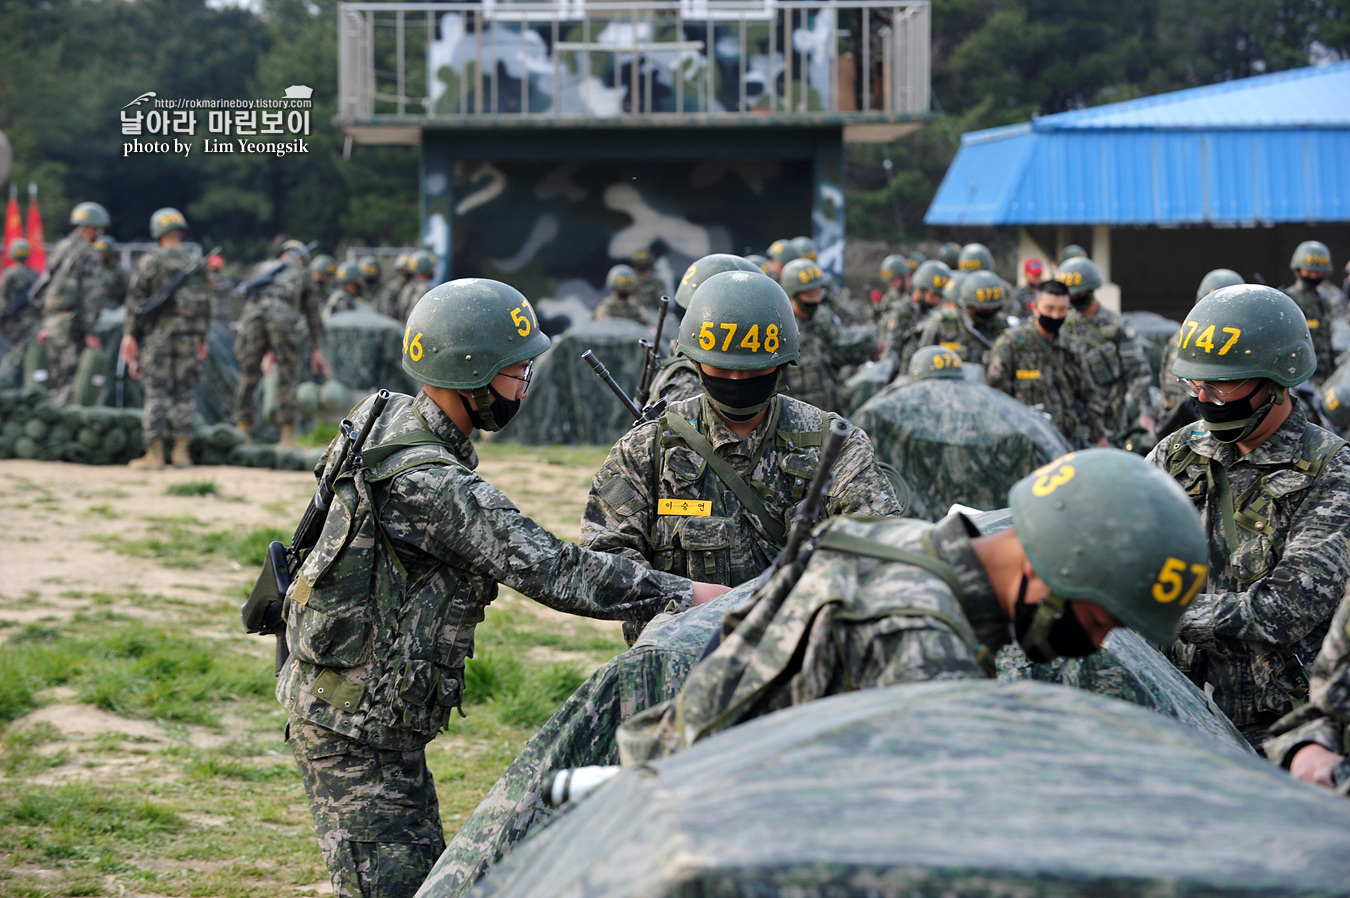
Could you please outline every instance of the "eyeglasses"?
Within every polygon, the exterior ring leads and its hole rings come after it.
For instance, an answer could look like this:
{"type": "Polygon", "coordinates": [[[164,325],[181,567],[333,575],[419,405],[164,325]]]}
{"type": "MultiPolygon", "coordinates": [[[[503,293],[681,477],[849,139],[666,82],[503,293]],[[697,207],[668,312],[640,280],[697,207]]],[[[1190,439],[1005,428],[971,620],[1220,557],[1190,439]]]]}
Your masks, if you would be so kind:
{"type": "Polygon", "coordinates": [[[1204,392],[1210,399],[1211,404],[1218,406],[1223,406],[1229,401],[1231,396],[1249,382],[1250,378],[1235,382],[1223,382],[1233,384],[1227,389],[1221,389],[1215,382],[1201,381],[1193,381],[1177,378],[1189,396],[1197,399],[1200,392],[1204,392]]]}
{"type": "Polygon", "coordinates": [[[506,377],[520,381],[524,386],[527,392],[532,377],[533,371],[534,360],[531,359],[525,363],[525,367],[520,375],[515,375],[509,374],[504,371],[499,372],[500,376],[506,377]]]}

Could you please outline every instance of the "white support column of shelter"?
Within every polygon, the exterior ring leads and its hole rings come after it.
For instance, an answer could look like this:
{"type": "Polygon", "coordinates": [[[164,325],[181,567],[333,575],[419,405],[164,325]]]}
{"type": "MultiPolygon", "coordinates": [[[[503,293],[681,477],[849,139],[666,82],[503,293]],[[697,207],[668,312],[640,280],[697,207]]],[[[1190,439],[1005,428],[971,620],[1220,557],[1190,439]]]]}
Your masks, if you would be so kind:
{"type": "Polygon", "coordinates": [[[1109,225],[1097,224],[1093,226],[1091,258],[1100,272],[1104,285],[1095,292],[1096,297],[1103,306],[1117,312],[1121,312],[1121,292],[1119,286],[1111,280],[1111,246],[1109,225]]]}

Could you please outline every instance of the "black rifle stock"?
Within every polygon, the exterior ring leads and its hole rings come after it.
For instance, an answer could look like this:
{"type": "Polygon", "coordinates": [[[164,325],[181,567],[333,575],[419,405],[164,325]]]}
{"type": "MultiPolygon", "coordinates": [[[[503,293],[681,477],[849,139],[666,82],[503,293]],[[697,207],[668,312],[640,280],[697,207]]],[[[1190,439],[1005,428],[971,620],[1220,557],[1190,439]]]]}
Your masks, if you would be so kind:
{"type": "Polygon", "coordinates": [[[285,602],[288,589],[308,553],[316,544],[322,532],[338,479],[351,468],[360,464],[361,451],[374,424],[381,415],[390,397],[388,390],[380,390],[375,396],[359,433],[350,419],[344,419],[341,425],[341,435],[289,545],[274,540],[267,548],[264,566],[249,598],[240,608],[244,630],[249,634],[277,636],[276,670],[278,674],[289,654],[285,630],[285,602]]]}
{"type": "Polygon", "coordinates": [[[659,360],[661,340],[671,301],[670,296],[661,296],[660,301],[660,309],[654,339],[650,341],[644,340],[639,342],[646,349],[646,359],[635,399],[638,405],[645,406],[650,396],[650,389],[659,360]]]}
{"type": "Polygon", "coordinates": [[[779,570],[795,562],[802,546],[815,524],[825,495],[833,481],[833,467],[848,437],[854,428],[846,419],[835,418],[831,422],[818,457],[818,468],[802,501],[795,511],[785,543],[775,562],[762,576],[765,581],[779,570]]]}
{"type": "Polygon", "coordinates": [[[216,246],[180,271],[177,275],[136,306],[137,326],[135,338],[139,341],[142,337],[146,324],[156,319],[174,299],[174,294],[190,277],[200,271],[210,257],[221,251],[222,246],[216,246]]]}
{"type": "Polygon", "coordinates": [[[645,406],[639,406],[617,382],[607,368],[594,354],[590,349],[582,353],[582,359],[588,363],[595,373],[620,401],[633,418],[633,427],[659,419],[665,412],[668,401],[664,398],[645,406]]]}
{"type": "MultiPolygon", "coordinates": [[[[241,283],[235,290],[236,295],[243,297],[249,302],[256,301],[258,291],[274,281],[276,277],[292,259],[284,258],[276,263],[266,271],[251,280],[241,283]]],[[[298,251],[298,258],[304,259],[319,243],[316,239],[307,244],[298,251]]],[[[286,254],[289,258],[290,251],[286,254]]]]}

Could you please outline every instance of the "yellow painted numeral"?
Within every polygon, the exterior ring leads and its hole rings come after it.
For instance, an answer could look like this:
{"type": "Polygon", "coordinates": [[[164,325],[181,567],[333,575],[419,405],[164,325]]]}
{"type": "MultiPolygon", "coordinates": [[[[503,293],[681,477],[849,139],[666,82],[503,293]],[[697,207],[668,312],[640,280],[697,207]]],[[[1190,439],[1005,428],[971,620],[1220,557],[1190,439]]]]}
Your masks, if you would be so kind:
{"type": "Polygon", "coordinates": [[[1204,564],[1191,564],[1189,569],[1194,578],[1182,596],[1183,583],[1181,574],[1188,569],[1184,560],[1169,556],[1164,562],[1152,590],[1153,597],[1157,602],[1165,604],[1176,600],[1181,597],[1181,605],[1185,606],[1192,600],[1204,581],[1208,572],[1208,566],[1204,564]]]}
{"type": "Polygon", "coordinates": [[[687,286],[694,281],[696,274],[696,265],[690,265],[683,277],[680,283],[681,286],[687,286]]]}
{"type": "Polygon", "coordinates": [[[1180,348],[1188,348],[1191,337],[1194,333],[1198,326],[1198,322],[1193,320],[1189,320],[1184,323],[1183,328],[1189,326],[1189,330],[1185,332],[1185,336],[1180,343],[1180,348]]]}
{"type": "Polygon", "coordinates": [[[776,324],[771,324],[766,327],[764,345],[764,351],[771,353],[776,353],[779,348],[779,343],[778,328],[776,324]]]}
{"type": "Polygon", "coordinates": [[[409,342],[405,331],[405,351],[412,361],[419,361],[423,355],[423,347],[421,343],[423,333],[419,331],[409,342]]]}
{"type": "Polygon", "coordinates": [[[530,318],[524,314],[523,306],[519,306],[511,311],[511,318],[513,323],[517,325],[517,333],[523,336],[527,336],[532,330],[530,318]]]}
{"type": "Polygon", "coordinates": [[[715,345],[715,336],[712,329],[714,324],[710,321],[704,321],[699,332],[699,345],[705,350],[712,350],[715,345]]]}
{"type": "Polygon", "coordinates": [[[1224,355],[1235,345],[1241,334],[1241,330],[1237,328],[1226,327],[1222,328],[1223,333],[1232,335],[1219,351],[1219,355],[1224,355]]]}
{"type": "Polygon", "coordinates": [[[754,352],[760,351],[760,342],[758,334],[758,324],[754,324],[746,334],[739,345],[743,348],[747,348],[754,352]]]}
{"type": "Polygon", "coordinates": [[[722,353],[729,350],[738,326],[734,321],[730,323],[720,323],[720,328],[727,332],[726,337],[721,348],[722,353]]]}
{"type": "Polygon", "coordinates": [[[1039,498],[1048,496],[1061,486],[1074,478],[1076,471],[1072,465],[1068,464],[1074,457],[1074,453],[1069,453],[1034,472],[1037,476],[1032,485],[1032,493],[1039,498]]]}
{"type": "Polygon", "coordinates": [[[1215,330],[1215,325],[1211,324],[1196,339],[1196,344],[1197,348],[1203,348],[1208,353],[1213,350],[1213,338],[1215,330]]]}

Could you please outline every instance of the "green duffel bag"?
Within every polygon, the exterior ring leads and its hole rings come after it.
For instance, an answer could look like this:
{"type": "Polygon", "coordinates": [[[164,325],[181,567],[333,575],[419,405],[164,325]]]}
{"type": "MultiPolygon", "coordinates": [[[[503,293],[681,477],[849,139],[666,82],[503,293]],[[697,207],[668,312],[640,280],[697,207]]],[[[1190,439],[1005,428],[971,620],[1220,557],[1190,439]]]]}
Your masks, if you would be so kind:
{"type": "Polygon", "coordinates": [[[97,405],[102,394],[109,366],[109,355],[107,351],[85,348],[81,354],[76,372],[71,401],[72,405],[89,407],[97,405]]]}

